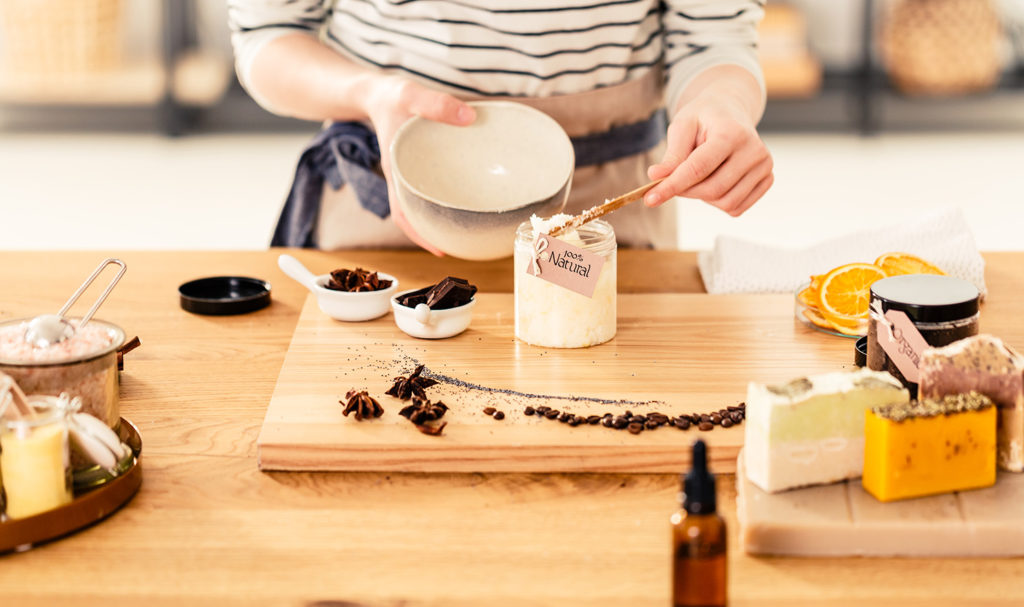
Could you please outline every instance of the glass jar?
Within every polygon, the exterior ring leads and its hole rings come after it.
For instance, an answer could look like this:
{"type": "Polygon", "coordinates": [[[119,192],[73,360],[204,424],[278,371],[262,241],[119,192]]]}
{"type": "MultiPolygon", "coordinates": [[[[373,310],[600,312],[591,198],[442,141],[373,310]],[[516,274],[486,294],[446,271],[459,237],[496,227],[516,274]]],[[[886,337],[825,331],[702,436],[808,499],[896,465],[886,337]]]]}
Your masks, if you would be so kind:
{"type": "Polygon", "coordinates": [[[884,320],[878,312],[879,307],[882,314],[890,310],[898,310],[905,313],[928,344],[933,347],[944,346],[964,338],[976,335],[979,331],[979,310],[980,292],[972,283],[949,276],[917,274],[890,277],[875,282],[871,288],[871,305],[867,339],[867,366],[872,370],[888,372],[898,379],[910,390],[912,397],[916,397],[917,384],[907,380],[879,343],[878,339],[879,331],[886,331],[878,325],[884,320]]]}
{"type": "Polygon", "coordinates": [[[5,419],[0,430],[0,464],[6,497],[6,515],[13,519],[29,517],[72,502],[72,478],[69,453],[69,435],[65,411],[54,408],[37,408],[34,419],[5,419]]]}
{"type": "Polygon", "coordinates": [[[83,412],[91,414],[116,429],[120,422],[119,399],[119,378],[117,366],[117,350],[124,344],[125,336],[123,329],[111,323],[94,319],[73,337],[48,348],[34,348],[24,341],[25,325],[30,318],[0,322],[0,371],[11,376],[27,394],[57,396],[64,392],[83,399],[83,412]]]}
{"type": "Polygon", "coordinates": [[[610,224],[602,220],[594,220],[585,224],[573,233],[564,234],[558,239],[605,258],[593,294],[588,297],[526,272],[535,255],[533,226],[527,221],[520,225],[516,233],[514,250],[515,336],[530,345],[560,348],[578,348],[601,344],[613,338],[616,334],[617,246],[614,230],[610,224]]]}

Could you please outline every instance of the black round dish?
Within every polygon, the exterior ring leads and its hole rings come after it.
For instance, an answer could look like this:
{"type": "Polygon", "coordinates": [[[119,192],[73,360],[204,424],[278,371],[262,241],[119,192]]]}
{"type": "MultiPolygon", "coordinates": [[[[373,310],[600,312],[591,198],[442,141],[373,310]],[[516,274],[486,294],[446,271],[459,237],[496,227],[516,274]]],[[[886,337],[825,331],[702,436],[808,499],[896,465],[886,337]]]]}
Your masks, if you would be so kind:
{"type": "Polygon", "coordinates": [[[232,276],[218,276],[198,279],[184,283],[179,288],[180,304],[183,309],[193,313],[205,315],[230,315],[246,313],[266,307],[270,302],[271,285],[265,281],[253,278],[232,276]]]}
{"type": "Polygon", "coordinates": [[[865,367],[867,363],[867,336],[863,336],[856,340],[854,361],[857,367],[865,367]]]}

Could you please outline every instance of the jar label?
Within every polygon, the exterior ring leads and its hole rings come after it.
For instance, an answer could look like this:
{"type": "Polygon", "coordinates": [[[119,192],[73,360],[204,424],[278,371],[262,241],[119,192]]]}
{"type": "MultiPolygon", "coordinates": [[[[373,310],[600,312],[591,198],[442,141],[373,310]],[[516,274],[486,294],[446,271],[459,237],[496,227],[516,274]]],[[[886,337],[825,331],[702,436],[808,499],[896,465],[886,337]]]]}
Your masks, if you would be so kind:
{"type": "Polygon", "coordinates": [[[889,310],[880,318],[876,316],[878,343],[896,366],[907,381],[913,383],[918,383],[919,379],[918,367],[922,353],[929,346],[917,328],[904,312],[897,310],[889,310]]]}
{"type": "Polygon", "coordinates": [[[533,244],[534,254],[526,269],[527,273],[580,294],[588,298],[592,296],[605,261],[604,257],[573,245],[546,234],[539,234],[533,244]]]}

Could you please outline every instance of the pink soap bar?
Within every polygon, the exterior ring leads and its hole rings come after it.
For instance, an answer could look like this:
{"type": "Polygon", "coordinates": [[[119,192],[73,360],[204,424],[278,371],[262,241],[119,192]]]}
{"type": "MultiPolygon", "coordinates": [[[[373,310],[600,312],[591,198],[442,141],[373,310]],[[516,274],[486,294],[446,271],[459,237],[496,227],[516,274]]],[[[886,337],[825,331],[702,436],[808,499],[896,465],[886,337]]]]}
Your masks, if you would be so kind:
{"type": "Polygon", "coordinates": [[[923,352],[919,366],[919,398],[939,399],[950,394],[964,393],[974,390],[987,396],[998,406],[997,447],[997,461],[1000,468],[1015,472],[1024,471],[1024,357],[994,336],[982,334],[960,340],[942,348],[929,348],[923,352]]]}

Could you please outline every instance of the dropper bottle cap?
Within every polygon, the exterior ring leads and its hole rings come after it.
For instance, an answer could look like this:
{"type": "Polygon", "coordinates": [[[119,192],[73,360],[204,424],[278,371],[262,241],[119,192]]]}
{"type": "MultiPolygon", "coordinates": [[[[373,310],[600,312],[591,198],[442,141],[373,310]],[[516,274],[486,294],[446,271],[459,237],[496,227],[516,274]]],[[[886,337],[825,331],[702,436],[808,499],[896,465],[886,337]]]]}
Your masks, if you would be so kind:
{"type": "Polygon", "coordinates": [[[698,439],[693,445],[692,454],[692,468],[682,479],[684,491],[683,508],[688,514],[710,514],[716,512],[716,497],[715,478],[707,469],[707,447],[703,440],[698,439]]]}

